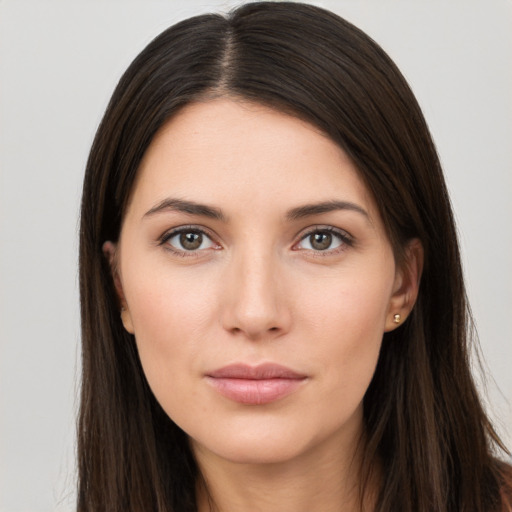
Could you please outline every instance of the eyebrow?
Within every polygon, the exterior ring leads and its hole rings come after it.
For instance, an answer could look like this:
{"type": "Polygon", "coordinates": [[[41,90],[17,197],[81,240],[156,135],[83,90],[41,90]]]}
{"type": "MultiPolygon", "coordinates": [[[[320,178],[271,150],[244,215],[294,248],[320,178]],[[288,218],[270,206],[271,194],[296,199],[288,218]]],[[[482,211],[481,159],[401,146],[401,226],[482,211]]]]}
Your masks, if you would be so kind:
{"type": "MultiPolygon", "coordinates": [[[[145,213],[144,218],[152,215],[169,211],[175,211],[193,215],[202,216],[224,222],[227,222],[227,217],[220,208],[202,204],[192,201],[175,198],[166,198],[145,213]]],[[[298,220],[311,216],[327,213],[340,210],[348,210],[356,212],[362,215],[368,220],[370,220],[369,214],[363,208],[352,202],[336,200],[331,200],[318,203],[308,204],[291,209],[286,214],[286,218],[291,221],[298,220]]]]}
{"type": "Polygon", "coordinates": [[[288,211],[286,216],[288,220],[298,220],[307,217],[331,212],[339,210],[348,210],[356,212],[364,216],[367,220],[371,220],[369,214],[361,207],[354,203],[345,201],[332,200],[318,203],[309,204],[292,209],[288,211]]]}
{"type": "Polygon", "coordinates": [[[219,208],[181,199],[173,198],[166,198],[148,211],[143,215],[146,217],[159,213],[170,211],[175,211],[185,213],[192,215],[202,216],[225,222],[227,217],[224,214],[219,208]]]}

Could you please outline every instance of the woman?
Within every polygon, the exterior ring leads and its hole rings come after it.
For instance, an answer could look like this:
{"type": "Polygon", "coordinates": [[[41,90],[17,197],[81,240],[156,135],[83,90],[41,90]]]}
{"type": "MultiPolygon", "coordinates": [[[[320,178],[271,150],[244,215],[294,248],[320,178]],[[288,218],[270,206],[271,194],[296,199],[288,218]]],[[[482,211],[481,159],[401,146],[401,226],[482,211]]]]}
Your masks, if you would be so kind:
{"type": "Polygon", "coordinates": [[[83,337],[83,377],[79,437],[79,510],[225,511],[230,510],[501,511],[510,509],[510,470],[494,456],[503,447],[484,413],[469,371],[467,348],[470,326],[454,223],[440,165],[423,116],[403,77],[380,47],[355,27],[327,11],[304,4],[266,2],[244,5],[227,17],[209,14],[181,22],[157,37],[134,61],[120,81],[98,131],[87,166],[82,203],[80,267],[83,337]]]}

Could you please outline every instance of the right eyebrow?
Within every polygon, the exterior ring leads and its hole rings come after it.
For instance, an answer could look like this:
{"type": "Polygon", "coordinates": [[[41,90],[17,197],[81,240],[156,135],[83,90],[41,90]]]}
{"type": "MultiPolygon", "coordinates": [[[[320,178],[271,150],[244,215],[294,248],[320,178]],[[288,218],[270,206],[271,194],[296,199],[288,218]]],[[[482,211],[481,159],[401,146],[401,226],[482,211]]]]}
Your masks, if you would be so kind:
{"type": "Polygon", "coordinates": [[[175,198],[167,198],[154,206],[144,214],[144,218],[149,216],[168,211],[175,211],[193,215],[202,216],[225,222],[227,219],[224,213],[218,208],[203,204],[191,201],[175,198]]]}

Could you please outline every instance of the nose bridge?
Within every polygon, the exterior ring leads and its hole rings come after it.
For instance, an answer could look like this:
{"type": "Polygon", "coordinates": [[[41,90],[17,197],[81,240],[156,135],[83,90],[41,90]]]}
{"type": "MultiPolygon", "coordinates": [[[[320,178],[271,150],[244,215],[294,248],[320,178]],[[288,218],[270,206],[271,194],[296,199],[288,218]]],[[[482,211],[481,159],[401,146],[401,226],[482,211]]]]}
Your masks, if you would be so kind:
{"type": "Polygon", "coordinates": [[[279,333],[287,329],[289,315],[282,292],[279,276],[279,258],[271,248],[263,247],[259,244],[251,244],[235,252],[230,268],[230,275],[227,281],[230,298],[227,302],[224,321],[226,328],[232,332],[243,332],[248,338],[257,338],[267,336],[271,333],[279,333]]]}

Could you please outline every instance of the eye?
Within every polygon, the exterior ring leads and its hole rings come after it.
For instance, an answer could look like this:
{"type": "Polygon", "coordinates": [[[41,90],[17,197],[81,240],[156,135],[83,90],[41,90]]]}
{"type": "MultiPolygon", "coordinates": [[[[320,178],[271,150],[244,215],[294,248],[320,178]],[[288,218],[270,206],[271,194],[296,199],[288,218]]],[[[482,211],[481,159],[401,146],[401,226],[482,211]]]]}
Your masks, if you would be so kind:
{"type": "Polygon", "coordinates": [[[196,252],[202,250],[213,248],[219,248],[219,245],[214,242],[204,231],[196,228],[182,228],[180,229],[171,231],[162,237],[161,242],[162,245],[166,244],[173,250],[180,253],[191,252],[196,252]]]}
{"type": "Polygon", "coordinates": [[[347,233],[330,228],[318,228],[307,233],[295,246],[296,249],[301,250],[307,250],[327,252],[341,248],[346,245],[352,245],[352,239],[347,233]]]}

